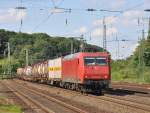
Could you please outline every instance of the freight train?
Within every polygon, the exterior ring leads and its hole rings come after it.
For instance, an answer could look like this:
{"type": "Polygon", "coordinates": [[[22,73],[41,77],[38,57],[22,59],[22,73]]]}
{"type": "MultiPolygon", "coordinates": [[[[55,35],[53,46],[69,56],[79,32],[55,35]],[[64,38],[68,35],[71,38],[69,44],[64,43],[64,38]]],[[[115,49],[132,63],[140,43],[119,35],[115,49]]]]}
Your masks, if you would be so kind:
{"type": "Polygon", "coordinates": [[[34,64],[30,66],[27,66],[23,68],[18,68],[17,70],[17,74],[20,79],[37,82],[41,82],[61,87],[79,91],[86,92],[92,92],[101,93],[102,89],[108,88],[110,83],[111,77],[110,57],[109,53],[105,52],[78,52],[80,53],[71,54],[66,56],[48,60],[34,64]]]}

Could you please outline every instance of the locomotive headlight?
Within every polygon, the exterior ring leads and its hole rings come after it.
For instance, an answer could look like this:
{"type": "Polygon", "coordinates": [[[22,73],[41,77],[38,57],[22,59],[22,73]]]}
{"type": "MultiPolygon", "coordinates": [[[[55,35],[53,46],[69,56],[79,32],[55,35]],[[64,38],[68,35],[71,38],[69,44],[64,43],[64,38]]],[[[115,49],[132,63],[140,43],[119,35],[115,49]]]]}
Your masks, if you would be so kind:
{"type": "Polygon", "coordinates": [[[106,79],[109,77],[106,75],[103,77],[106,79]]]}

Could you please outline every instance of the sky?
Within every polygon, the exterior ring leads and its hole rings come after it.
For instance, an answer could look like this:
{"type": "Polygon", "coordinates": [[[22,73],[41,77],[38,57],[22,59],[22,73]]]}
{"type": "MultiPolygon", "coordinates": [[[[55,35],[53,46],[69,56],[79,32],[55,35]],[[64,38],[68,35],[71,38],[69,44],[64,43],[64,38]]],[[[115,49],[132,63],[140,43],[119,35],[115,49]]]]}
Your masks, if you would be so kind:
{"type": "Polygon", "coordinates": [[[23,32],[30,33],[34,33],[39,32],[46,33],[52,36],[80,37],[83,33],[84,39],[90,44],[96,45],[102,47],[103,43],[103,21],[105,17],[106,26],[107,46],[108,51],[110,52],[113,59],[124,59],[132,55],[138,45],[138,41],[142,36],[142,29],[146,30],[145,31],[145,38],[148,30],[148,17],[150,17],[150,12],[145,12],[144,9],[150,8],[150,0],[22,0],[22,4],[20,0],[0,0],[0,29],[4,29],[18,32],[20,28],[20,20],[23,19],[23,24],[21,30],[23,32]],[[85,9],[93,9],[100,10],[110,10],[108,11],[97,11],[89,12],[85,9]],[[61,8],[72,9],[70,13],[65,10],[61,9],[54,9],[54,7],[61,8]],[[15,8],[21,6],[26,7],[26,10],[19,10],[15,8]],[[120,11],[118,12],[109,12],[111,11],[120,11]],[[119,41],[115,41],[116,39],[121,40],[119,41]],[[122,40],[129,40],[127,41],[121,41],[122,40]]]}

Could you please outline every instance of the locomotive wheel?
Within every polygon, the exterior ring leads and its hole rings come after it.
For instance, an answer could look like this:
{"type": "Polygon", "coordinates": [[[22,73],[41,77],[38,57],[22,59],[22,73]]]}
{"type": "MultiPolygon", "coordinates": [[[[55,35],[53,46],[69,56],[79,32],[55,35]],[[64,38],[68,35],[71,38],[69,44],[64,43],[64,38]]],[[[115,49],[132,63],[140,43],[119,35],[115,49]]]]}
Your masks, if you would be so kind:
{"type": "Polygon", "coordinates": [[[81,92],[82,94],[86,94],[87,92],[87,90],[85,86],[83,86],[85,85],[81,86],[81,92]]]}
{"type": "Polygon", "coordinates": [[[99,90],[95,90],[94,93],[96,95],[102,95],[102,90],[101,89],[99,90]]]}
{"type": "Polygon", "coordinates": [[[76,89],[76,85],[74,83],[71,85],[71,89],[74,90],[76,89]]]}

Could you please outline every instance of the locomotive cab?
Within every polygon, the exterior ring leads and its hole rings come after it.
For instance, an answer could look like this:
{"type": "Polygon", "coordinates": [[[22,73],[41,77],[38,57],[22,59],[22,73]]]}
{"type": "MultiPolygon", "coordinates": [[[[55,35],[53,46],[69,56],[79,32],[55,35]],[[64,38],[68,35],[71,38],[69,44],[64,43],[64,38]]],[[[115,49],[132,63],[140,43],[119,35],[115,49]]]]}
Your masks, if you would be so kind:
{"type": "Polygon", "coordinates": [[[92,80],[97,79],[108,79],[109,77],[109,66],[108,61],[106,57],[85,57],[84,60],[85,74],[85,78],[90,79],[94,79],[92,80]]]}
{"type": "Polygon", "coordinates": [[[83,77],[84,75],[84,84],[86,84],[86,86],[91,88],[94,89],[99,89],[97,90],[102,89],[110,87],[109,86],[111,72],[110,69],[110,58],[109,54],[105,53],[98,53],[94,54],[89,55],[91,54],[87,55],[89,54],[87,54],[83,56],[83,60],[84,72],[83,77]]]}

